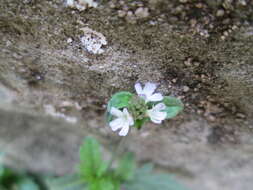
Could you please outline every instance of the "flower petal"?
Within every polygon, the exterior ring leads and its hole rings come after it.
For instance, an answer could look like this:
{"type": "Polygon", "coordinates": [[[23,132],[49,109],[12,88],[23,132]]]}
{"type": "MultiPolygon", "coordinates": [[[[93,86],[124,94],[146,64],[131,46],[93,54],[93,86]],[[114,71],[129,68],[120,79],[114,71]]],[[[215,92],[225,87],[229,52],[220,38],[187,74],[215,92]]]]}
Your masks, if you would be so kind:
{"type": "Polygon", "coordinates": [[[131,127],[134,123],[133,118],[129,113],[126,107],[125,109],[124,107],[123,112],[126,117],[126,121],[131,127]]]}
{"type": "Polygon", "coordinates": [[[119,133],[120,136],[126,136],[128,133],[129,129],[129,125],[127,124],[124,126],[123,126],[119,133]]]}
{"type": "Polygon", "coordinates": [[[153,109],[158,110],[160,111],[165,109],[166,107],[167,106],[163,103],[158,103],[160,104],[156,104],[153,109]]]}
{"type": "Polygon", "coordinates": [[[147,113],[148,116],[150,117],[151,121],[157,124],[159,124],[163,121],[161,120],[160,120],[155,117],[154,118],[153,111],[154,110],[148,110],[147,113]]]}
{"type": "Polygon", "coordinates": [[[129,126],[130,126],[134,125],[134,121],[132,117],[130,116],[128,119],[129,126]]]}
{"type": "Polygon", "coordinates": [[[110,111],[111,114],[117,117],[122,117],[123,115],[123,113],[118,109],[114,107],[112,107],[110,111]]]}
{"type": "Polygon", "coordinates": [[[143,88],[143,93],[147,96],[151,96],[152,94],[155,90],[157,86],[156,85],[156,84],[148,82],[147,84],[146,82],[144,89],[143,88]]]}
{"type": "Polygon", "coordinates": [[[138,95],[143,93],[143,91],[140,83],[136,83],[135,85],[135,89],[138,95]]]}
{"type": "Polygon", "coordinates": [[[154,118],[150,118],[153,123],[160,124],[162,123],[162,120],[158,120],[154,118]]]}
{"type": "Polygon", "coordinates": [[[123,114],[126,116],[130,115],[129,114],[128,110],[126,109],[128,108],[124,108],[123,110],[123,114]]]}
{"type": "Polygon", "coordinates": [[[158,111],[153,108],[154,109],[148,110],[147,109],[147,114],[154,123],[160,124],[162,121],[163,120],[165,119],[167,115],[166,112],[164,112],[158,111]]]}
{"type": "Polygon", "coordinates": [[[161,93],[156,93],[152,95],[147,97],[147,100],[150,101],[159,101],[163,100],[163,97],[161,93]]]}
{"type": "Polygon", "coordinates": [[[161,112],[156,112],[155,115],[155,119],[160,120],[164,120],[166,118],[167,114],[166,112],[163,112],[159,111],[161,112]]]}
{"type": "Polygon", "coordinates": [[[115,131],[121,128],[125,125],[124,120],[122,118],[118,118],[114,120],[109,123],[109,125],[113,131],[115,131]]]}

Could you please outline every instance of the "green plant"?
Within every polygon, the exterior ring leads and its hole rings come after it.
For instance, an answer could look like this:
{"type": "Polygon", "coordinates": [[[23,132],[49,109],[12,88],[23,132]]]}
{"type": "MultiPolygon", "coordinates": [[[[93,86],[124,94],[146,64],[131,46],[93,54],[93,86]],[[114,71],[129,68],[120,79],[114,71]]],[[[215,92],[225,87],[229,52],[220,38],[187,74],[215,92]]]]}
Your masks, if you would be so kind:
{"type": "Polygon", "coordinates": [[[7,167],[3,165],[0,165],[0,190],[41,190],[41,186],[38,184],[34,177],[35,176],[30,175],[23,171],[18,171],[11,168],[7,167]]]}
{"type": "Polygon", "coordinates": [[[151,190],[155,189],[170,190],[186,190],[186,188],[175,181],[172,176],[165,174],[161,174],[153,172],[153,164],[146,164],[140,168],[137,167],[133,154],[128,152],[121,157],[114,168],[109,167],[111,162],[106,161],[102,158],[101,147],[99,143],[93,137],[87,137],[84,141],[80,148],[80,162],[78,165],[76,173],[69,175],[65,175],[61,177],[54,177],[50,176],[44,177],[40,175],[38,180],[38,176],[32,175],[24,171],[19,171],[0,165],[0,190],[122,190],[120,189],[129,190],[151,190]]]}
{"type": "Polygon", "coordinates": [[[119,190],[121,183],[128,180],[132,177],[134,169],[135,164],[133,159],[133,155],[129,153],[125,154],[122,159],[118,163],[117,169],[108,168],[109,162],[103,160],[100,149],[100,144],[93,138],[87,137],[84,142],[80,148],[80,162],[78,166],[78,170],[77,175],[74,175],[66,177],[66,176],[59,179],[53,180],[49,180],[49,186],[55,190],[61,186],[61,189],[66,190],[82,189],[89,190],[119,190]]]}
{"type": "Polygon", "coordinates": [[[91,137],[87,137],[84,142],[80,149],[80,162],[78,166],[78,170],[77,174],[66,176],[60,178],[52,179],[48,180],[49,189],[52,190],[119,190],[123,188],[125,190],[152,190],[156,189],[169,190],[186,190],[186,188],[175,181],[172,176],[165,174],[157,174],[152,171],[154,167],[150,164],[147,164],[140,168],[136,167],[133,154],[128,152],[117,162],[117,166],[114,168],[108,168],[109,162],[103,160],[100,149],[100,145],[95,139],[91,137]]]}
{"type": "MultiPolygon", "coordinates": [[[[105,161],[102,156],[100,144],[93,137],[87,137],[84,141],[80,148],[80,161],[75,174],[67,175],[60,177],[48,177],[44,178],[47,190],[122,190],[120,189],[129,190],[186,190],[186,188],[175,181],[172,176],[165,174],[161,174],[153,172],[153,166],[148,164],[138,168],[135,163],[133,154],[129,153],[124,154],[117,162],[115,167],[112,167],[113,164],[127,137],[122,137],[120,142],[110,161],[105,161]]],[[[120,129],[119,136],[127,136],[132,126],[140,130],[145,123],[149,121],[159,124],[166,119],[170,119],[174,117],[183,110],[183,104],[178,98],[167,96],[163,96],[159,93],[154,93],[156,86],[154,83],[147,83],[143,89],[138,82],[135,86],[137,95],[124,91],[114,94],[108,103],[106,113],[106,121],[114,132],[120,129]]],[[[38,184],[34,177],[23,172],[18,172],[0,165],[0,190],[43,190],[43,187],[38,184]]]]}
{"type": "Polygon", "coordinates": [[[156,124],[160,124],[163,120],[168,119],[175,117],[178,113],[182,111],[184,106],[180,99],[170,96],[164,96],[160,93],[154,93],[157,86],[153,83],[146,83],[143,89],[140,83],[135,84],[135,88],[137,95],[131,93],[126,91],[119,92],[114,94],[107,104],[106,119],[107,122],[113,131],[120,130],[119,135],[122,136],[126,136],[128,133],[131,126],[141,129],[146,122],[151,121],[156,124]]]}

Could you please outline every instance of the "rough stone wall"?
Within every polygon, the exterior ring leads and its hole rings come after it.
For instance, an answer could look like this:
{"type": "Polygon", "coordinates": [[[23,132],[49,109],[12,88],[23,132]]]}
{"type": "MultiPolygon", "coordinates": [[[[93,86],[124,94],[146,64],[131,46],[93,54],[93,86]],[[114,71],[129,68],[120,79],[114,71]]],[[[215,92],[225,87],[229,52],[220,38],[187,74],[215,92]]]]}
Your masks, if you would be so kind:
{"type": "Polygon", "coordinates": [[[135,152],[139,161],[150,160],[157,164],[158,169],[175,173],[176,176],[193,189],[224,189],[235,190],[239,189],[250,190],[252,185],[252,155],[253,77],[253,50],[252,1],[238,1],[212,1],[213,3],[202,1],[137,1],[118,3],[111,1],[102,1],[97,8],[80,11],[66,7],[62,1],[24,1],[8,0],[0,4],[0,80],[0,103],[1,146],[20,160],[26,163],[25,166],[34,170],[55,172],[61,174],[71,170],[77,158],[77,149],[83,136],[89,134],[99,136],[105,145],[114,145],[117,139],[103,121],[106,102],[114,92],[121,90],[133,90],[133,86],[136,81],[144,82],[151,81],[159,84],[159,91],[180,97],[185,104],[184,113],[172,120],[164,123],[163,126],[147,125],[142,133],[133,130],[132,140],[127,149],[135,152]],[[104,35],[107,41],[102,54],[92,54],[86,51],[80,41],[84,26],[104,35]],[[46,114],[56,116],[61,122],[50,118],[46,114]],[[39,159],[42,165],[36,165],[34,161],[39,159]]]}

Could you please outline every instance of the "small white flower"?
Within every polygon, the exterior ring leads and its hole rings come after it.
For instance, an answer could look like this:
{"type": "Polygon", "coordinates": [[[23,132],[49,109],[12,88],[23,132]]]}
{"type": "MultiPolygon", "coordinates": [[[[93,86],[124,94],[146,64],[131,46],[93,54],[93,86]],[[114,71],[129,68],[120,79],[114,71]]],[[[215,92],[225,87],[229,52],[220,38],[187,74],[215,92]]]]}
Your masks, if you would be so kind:
{"type": "Polygon", "coordinates": [[[154,93],[155,90],[157,86],[155,85],[157,84],[151,83],[147,82],[142,90],[142,87],[140,83],[136,83],[135,85],[135,89],[138,95],[138,96],[142,97],[145,101],[146,103],[149,102],[160,101],[164,98],[163,97],[161,93],[154,93]]]}
{"type": "Polygon", "coordinates": [[[165,114],[167,113],[162,111],[166,108],[166,105],[164,103],[160,103],[156,105],[152,108],[153,109],[147,110],[147,115],[150,117],[151,121],[157,124],[159,124],[165,119],[167,114],[165,114]]]}
{"type": "Polygon", "coordinates": [[[114,131],[121,129],[119,133],[120,136],[126,136],[129,130],[129,126],[130,126],[134,125],[134,121],[132,117],[129,113],[127,109],[125,107],[122,112],[119,109],[112,107],[110,111],[110,112],[112,115],[117,117],[117,118],[110,122],[109,125],[112,129],[114,131]]]}

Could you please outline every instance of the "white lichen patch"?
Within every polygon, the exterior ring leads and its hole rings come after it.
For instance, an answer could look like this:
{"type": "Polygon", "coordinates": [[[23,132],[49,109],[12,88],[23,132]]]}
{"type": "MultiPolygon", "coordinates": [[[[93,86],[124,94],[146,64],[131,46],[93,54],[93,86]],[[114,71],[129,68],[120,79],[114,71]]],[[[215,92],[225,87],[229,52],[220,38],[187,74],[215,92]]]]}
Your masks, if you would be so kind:
{"type": "Polygon", "coordinates": [[[45,105],[44,106],[45,111],[48,115],[52,115],[51,116],[65,119],[67,122],[75,124],[76,122],[77,124],[77,118],[72,116],[68,116],[63,113],[59,112],[57,112],[54,106],[49,104],[45,105]]]}
{"type": "Polygon", "coordinates": [[[81,28],[84,34],[81,38],[81,43],[84,49],[86,49],[89,53],[96,54],[100,54],[104,52],[103,46],[107,45],[107,43],[106,39],[104,35],[91,29],[87,27],[83,28],[81,28]]]}
{"type": "Polygon", "coordinates": [[[0,104],[5,103],[9,103],[13,102],[16,98],[16,94],[12,91],[4,86],[0,84],[0,104]]]}
{"type": "Polygon", "coordinates": [[[80,11],[86,10],[87,8],[92,7],[96,8],[99,5],[93,0],[66,0],[66,6],[73,8],[75,8],[79,10],[80,11]]]}

